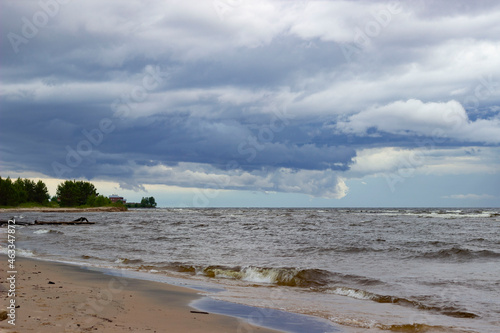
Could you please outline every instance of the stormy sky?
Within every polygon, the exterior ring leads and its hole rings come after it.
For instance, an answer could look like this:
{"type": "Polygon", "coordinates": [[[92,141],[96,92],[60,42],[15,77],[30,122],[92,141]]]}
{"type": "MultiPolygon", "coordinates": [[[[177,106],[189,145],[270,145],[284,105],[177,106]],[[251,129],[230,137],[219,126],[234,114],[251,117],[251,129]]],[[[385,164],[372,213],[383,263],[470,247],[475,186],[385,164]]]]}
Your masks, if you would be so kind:
{"type": "Polygon", "coordinates": [[[43,178],[55,195],[55,184],[64,179],[85,179],[94,182],[102,194],[120,193],[132,202],[153,194],[161,206],[446,206],[500,206],[500,3],[496,1],[323,1],[223,0],[185,1],[9,0],[0,2],[0,176],[43,178]]]}

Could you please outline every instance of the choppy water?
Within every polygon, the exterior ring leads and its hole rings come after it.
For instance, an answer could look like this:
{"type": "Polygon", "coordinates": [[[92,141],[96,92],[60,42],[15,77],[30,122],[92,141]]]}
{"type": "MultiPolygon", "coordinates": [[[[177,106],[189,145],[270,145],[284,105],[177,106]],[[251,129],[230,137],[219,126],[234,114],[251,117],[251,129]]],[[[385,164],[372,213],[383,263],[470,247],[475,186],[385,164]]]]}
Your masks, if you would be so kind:
{"type": "MultiPolygon", "coordinates": [[[[215,294],[214,298],[320,316],[338,324],[346,331],[366,332],[387,330],[409,332],[440,332],[467,331],[491,333],[500,331],[500,214],[498,209],[468,209],[458,210],[436,209],[159,209],[131,211],[120,213],[85,213],[86,218],[98,224],[86,226],[36,226],[18,227],[18,247],[27,255],[112,267],[122,267],[197,280],[200,284],[209,281],[224,284],[226,291],[215,294]]],[[[83,214],[53,213],[24,213],[16,218],[22,221],[75,219],[83,214]]],[[[8,219],[10,214],[2,213],[0,219],[8,219]]]]}

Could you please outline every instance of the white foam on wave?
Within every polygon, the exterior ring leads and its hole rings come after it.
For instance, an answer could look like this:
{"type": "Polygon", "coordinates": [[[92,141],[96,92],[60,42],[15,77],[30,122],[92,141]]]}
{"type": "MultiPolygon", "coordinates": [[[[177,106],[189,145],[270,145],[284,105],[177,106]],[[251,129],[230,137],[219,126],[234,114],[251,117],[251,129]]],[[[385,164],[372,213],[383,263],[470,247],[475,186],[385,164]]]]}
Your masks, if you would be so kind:
{"type": "Polygon", "coordinates": [[[125,258],[117,258],[114,262],[114,263],[119,264],[127,264],[130,260],[131,259],[125,258]]]}
{"type": "Polygon", "coordinates": [[[328,290],[327,293],[332,293],[337,295],[346,296],[357,299],[364,300],[372,300],[374,297],[374,295],[370,293],[360,290],[344,287],[336,287],[338,288],[328,290]]]}
{"type": "Polygon", "coordinates": [[[461,210],[450,210],[443,212],[438,212],[434,211],[430,212],[395,212],[387,211],[379,214],[379,215],[392,216],[400,216],[398,215],[413,216],[423,218],[438,218],[449,219],[472,218],[489,218],[497,215],[499,212],[491,211],[485,211],[474,213],[465,213],[461,210]]]}
{"type": "Polygon", "coordinates": [[[37,230],[32,233],[36,234],[43,234],[48,233],[51,231],[48,229],[39,229],[41,230],[37,230]]]}
{"type": "Polygon", "coordinates": [[[219,278],[239,280],[247,282],[262,283],[266,284],[285,283],[293,280],[296,273],[294,270],[287,271],[282,269],[272,269],[249,266],[240,269],[208,268],[196,268],[196,275],[204,275],[219,278]]]}
{"type": "Polygon", "coordinates": [[[452,213],[450,212],[438,214],[439,213],[431,213],[435,215],[433,216],[444,218],[488,218],[492,216],[491,212],[484,211],[480,213],[472,213],[468,214],[462,213],[452,213]]]}
{"type": "MultiPolygon", "coordinates": [[[[30,250],[26,250],[18,248],[16,248],[15,251],[16,256],[25,257],[35,257],[35,253],[34,252],[30,250]]],[[[6,255],[8,254],[8,247],[0,245],[0,253],[6,255]]]]}
{"type": "Polygon", "coordinates": [[[252,267],[247,267],[249,268],[245,268],[242,272],[242,276],[241,280],[249,282],[264,283],[270,283],[268,284],[274,283],[277,281],[278,273],[277,271],[269,270],[264,271],[260,270],[258,270],[252,267]]]}
{"type": "Polygon", "coordinates": [[[329,317],[328,319],[333,322],[342,325],[359,328],[370,329],[376,327],[377,323],[374,321],[369,321],[357,318],[339,317],[329,317]]]}
{"type": "Polygon", "coordinates": [[[17,248],[16,250],[16,254],[20,256],[27,257],[34,257],[36,256],[34,252],[30,250],[26,250],[17,248]]]}

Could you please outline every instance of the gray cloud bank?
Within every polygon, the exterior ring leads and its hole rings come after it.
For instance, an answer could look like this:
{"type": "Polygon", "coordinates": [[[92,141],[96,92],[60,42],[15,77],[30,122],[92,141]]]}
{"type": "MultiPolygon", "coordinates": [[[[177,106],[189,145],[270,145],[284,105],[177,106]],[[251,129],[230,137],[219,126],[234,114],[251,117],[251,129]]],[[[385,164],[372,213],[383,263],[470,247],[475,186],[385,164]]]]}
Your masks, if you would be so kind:
{"type": "Polygon", "coordinates": [[[117,181],[125,188],[141,189],[143,184],[167,184],[191,187],[207,187],[305,193],[316,196],[339,198],[348,193],[343,179],[361,150],[393,146],[413,147],[418,137],[440,138],[434,143],[442,148],[473,145],[496,146],[500,143],[500,47],[500,5],[494,1],[455,1],[444,6],[436,1],[175,1],[122,1],[118,2],[45,0],[39,1],[3,1],[1,5],[1,102],[0,145],[2,170],[35,171],[54,177],[79,177],[117,181]]]}

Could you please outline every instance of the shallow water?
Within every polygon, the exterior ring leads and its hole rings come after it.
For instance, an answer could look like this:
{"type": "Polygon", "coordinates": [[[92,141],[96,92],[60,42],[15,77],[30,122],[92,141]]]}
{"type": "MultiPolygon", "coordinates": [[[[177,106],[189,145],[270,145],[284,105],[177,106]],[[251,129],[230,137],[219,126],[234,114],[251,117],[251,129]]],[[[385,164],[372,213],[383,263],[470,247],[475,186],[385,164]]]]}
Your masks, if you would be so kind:
{"type": "MultiPolygon", "coordinates": [[[[106,267],[120,267],[186,278],[201,283],[216,282],[225,286],[225,291],[212,294],[217,299],[319,316],[341,325],[345,330],[364,332],[386,330],[410,332],[455,331],[496,332],[500,330],[500,264],[500,214],[496,209],[203,209],[158,209],[111,213],[85,213],[86,218],[98,224],[85,226],[18,226],[18,246],[23,254],[106,267]]],[[[15,217],[18,221],[49,220],[68,220],[80,217],[82,213],[24,213],[15,217]]],[[[0,219],[8,219],[10,215],[2,212],[0,219]]]]}

